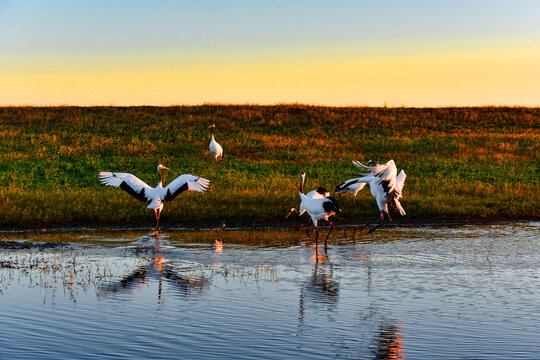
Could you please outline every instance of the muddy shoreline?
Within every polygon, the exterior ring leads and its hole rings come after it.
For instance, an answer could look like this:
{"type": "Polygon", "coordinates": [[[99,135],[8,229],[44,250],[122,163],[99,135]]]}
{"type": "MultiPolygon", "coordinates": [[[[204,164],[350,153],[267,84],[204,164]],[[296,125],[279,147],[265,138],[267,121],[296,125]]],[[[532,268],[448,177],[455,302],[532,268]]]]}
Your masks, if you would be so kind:
{"type": "MultiPolygon", "coordinates": [[[[433,219],[429,218],[421,219],[396,219],[391,223],[384,225],[393,227],[446,226],[475,225],[503,224],[523,222],[540,221],[539,217],[518,217],[516,218],[499,216],[497,217],[484,217],[460,219],[433,219]]],[[[49,224],[41,226],[8,227],[0,228],[0,233],[51,232],[76,231],[99,231],[154,230],[152,222],[147,225],[139,223],[117,224],[105,224],[77,223],[70,226],[54,225],[49,224]]],[[[225,223],[224,230],[290,230],[307,228],[312,226],[307,217],[302,220],[266,221],[232,221],[225,223]]],[[[162,223],[161,229],[163,232],[170,231],[178,231],[187,230],[191,231],[220,230],[223,226],[223,222],[213,222],[162,223]]],[[[377,224],[376,220],[368,221],[340,221],[336,218],[333,222],[335,228],[359,227],[369,224],[377,224]]],[[[323,222],[319,226],[324,228],[329,227],[323,222]]]]}

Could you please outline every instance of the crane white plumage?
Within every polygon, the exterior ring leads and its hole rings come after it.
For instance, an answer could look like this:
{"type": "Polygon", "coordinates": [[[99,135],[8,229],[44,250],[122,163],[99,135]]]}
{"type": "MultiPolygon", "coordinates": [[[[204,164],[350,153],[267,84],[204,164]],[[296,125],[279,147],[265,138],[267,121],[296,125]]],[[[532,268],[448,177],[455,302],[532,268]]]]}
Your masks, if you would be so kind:
{"type": "Polygon", "coordinates": [[[189,190],[205,193],[210,185],[210,181],[206,179],[188,174],[184,174],[179,176],[164,188],[162,184],[162,178],[161,169],[170,169],[159,163],[157,169],[159,176],[159,182],[157,186],[153,188],[135,176],[129,173],[109,172],[100,172],[98,175],[101,183],[105,185],[117,187],[125,191],[141,202],[149,202],[147,208],[154,209],[157,223],[156,230],[159,233],[159,218],[165,202],[169,202],[183,192],[189,190]]]}
{"type": "Polygon", "coordinates": [[[208,127],[212,129],[212,134],[209,146],[209,149],[212,154],[215,158],[217,164],[217,162],[219,157],[223,158],[223,151],[222,146],[218,143],[216,141],[214,135],[215,128],[215,124],[213,124],[208,127]]]}
{"type": "Polygon", "coordinates": [[[389,212],[388,206],[396,207],[402,216],[406,215],[405,211],[398,200],[402,197],[402,192],[406,176],[405,172],[402,169],[396,177],[397,169],[394,161],[391,160],[384,164],[376,164],[369,166],[364,165],[357,161],[353,161],[354,166],[365,171],[369,171],[369,174],[365,174],[361,177],[348,180],[335,188],[338,189],[345,188],[347,183],[355,182],[361,184],[369,184],[370,189],[372,194],[376,200],[381,216],[383,222],[385,213],[389,221],[392,221],[389,212]]]}
{"type": "Polygon", "coordinates": [[[332,197],[320,197],[325,195],[318,194],[317,189],[310,192],[314,197],[309,197],[303,193],[303,188],[305,180],[305,172],[301,172],[301,181],[299,191],[301,202],[299,208],[300,212],[293,207],[286,218],[296,211],[300,215],[306,212],[310,216],[316,231],[316,246],[318,246],[318,220],[324,220],[328,221],[331,227],[329,232],[325,240],[325,252],[327,249],[327,241],[333,229],[333,223],[327,219],[331,216],[341,212],[337,203],[332,197]]]}
{"type": "Polygon", "coordinates": [[[312,190],[306,194],[306,197],[313,199],[322,199],[330,197],[330,192],[326,189],[323,187],[317,187],[316,189],[312,190]]]}
{"type": "Polygon", "coordinates": [[[396,182],[395,193],[393,204],[398,210],[400,214],[401,215],[405,217],[406,213],[404,209],[401,205],[399,201],[403,196],[402,193],[404,184],[407,176],[403,169],[402,169],[396,178],[396,182]]]}
{"type": "MultiPolygon", "coordinates": [[[[330,197],[330,192],[326,189],[323,187],[317,187],[316,189],[312,190],[305,195],[308,199],[324,199],[330,197]]],[[[298,216],[302,215],[306,212],[306,208],[302,205],[301,201],[298,212],[298,216]]],[[[304,171],[301,175],[302,181],[303,181],[302,185],[302,187],[305,181],[305,173],[304,171]]],[[[290,212],[287,216],[288,217],[291,213],[296,211],[296,208],[295,211],[290,212]]]]}

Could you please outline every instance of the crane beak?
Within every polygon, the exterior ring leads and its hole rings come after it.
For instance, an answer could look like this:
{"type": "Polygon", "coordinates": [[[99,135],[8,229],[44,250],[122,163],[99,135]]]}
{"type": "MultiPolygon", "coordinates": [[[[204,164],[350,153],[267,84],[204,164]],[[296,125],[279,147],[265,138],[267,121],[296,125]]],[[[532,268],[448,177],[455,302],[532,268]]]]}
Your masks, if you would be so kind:
{"type": "Polygon", "coordinates": [[[169,168],[164,166],[162,166],[162,169],[166,169],[169,170],[169,168]]]}
{"type": "Polygon", "coordinates": [[[213,124],[208,127],[209,128],[215,128],[215,124],[213,124]]]}
{"type": "Polygon", "coordinates": [[[291,210],[285,218],[286,219],[292,214],[296,212],[297,214],[297,210],[294,208],[291,209],[291,210]]]}

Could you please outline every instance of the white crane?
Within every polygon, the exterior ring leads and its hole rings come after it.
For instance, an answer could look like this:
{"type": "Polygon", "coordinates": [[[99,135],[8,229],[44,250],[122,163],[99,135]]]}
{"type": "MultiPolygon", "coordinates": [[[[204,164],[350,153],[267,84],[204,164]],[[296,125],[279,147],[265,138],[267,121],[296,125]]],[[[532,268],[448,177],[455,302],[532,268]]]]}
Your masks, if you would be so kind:
{"type": "MultiPolygon", "coordinates": [[[[326,189],[323,187],[317,187],[316,189],[312,190],[305,195],[308,199],[324,199],[330,197],[330,192],[326,189]]],[[[306,209],[302,206],[302,202],[301,201],[299,209],[299,213],[296,209],[292,212],[298,212],[298,216],[299,216],[303,215],[306,211],[306,209]]],[[[304,171],[301,175],[304,183],[305,181],[305,173],[304,171]]],[[[286,216],[288,217],[291,213],[291,212],[286,216]]]]}
{"type": "MultiPolygon", "coordinates": [[[[305,195],[307,198],[312,199],[324,199],[330,197],[330,192],[326,189],[323,187],[317,187],[316,189],[312,190],[305,195]]],[[[291,212],[285,217],[288,218],[293,212],[297,212],[298,216],[302,216],[306,211],[305,206],[304,208],[302,203],[301,201],[298,212],[295,208],[291,208],[291,212]]],[[[304,174],[306,173],[301,173],[304,174]]],[[[304,177],[305,179],[305,174],[304,177]]]]}
{"type": "Polygon", "coordinates": [[[159,163],[157,169],[159,176],[159,183],[154,189],[132,174],[115,172],[99,172],[100,182],[105,185],[117,187],[125,191],[138,200],[151,203],[146,208],[154,209],[157,223],[156,229],[156,233],[159,233],[159,218],[165,202],[171,201],[181,193],[187,190],[197,191],[204,193],[210,185],[210,181],[206,179],[188,174],[184,174],[179,176],[164,188],[162,184],[162,178],[161,169],[170,169],[159,163]]]}
{"type": "MultiPolygon", "coordinates": [[[[293,207],[286,218],[295,212],[300,215],[307,211],[308,215],[310,216],[316,231],[316,246],[318,246],[318,220],[324,220],[328,221],[331,227],[329,232],[325,240],[325,251],[327,251],[327,241],[333,229],[333,223],[328,220],[329,217],[341,212],[335,200],[331,197],[323,198],[319,197],[315,198],[310,198],[303,193],[303,187],[305,180],[305,172],[301,172],[301,181],[299,191],[301,202],[299,208],[300,212],[293,207]]],[[[316,193],[316,190],[312,191],[316,193]]],[[[316,196],[318,195],[314,194],[312,195],[316,196]]]]}
{"type": "Polygon", "coordinates": [[[209,145],[209,149],[212,154],[215,157],[216,165],[219,157],[223,158],[223,151],[222,146],[218,143],[216,141],[214,135],[215,128],[215,124],[213,124],[208,127],[212,129],[212,133],[211,140],[209,145]]]}
{"type": "MultiPolygon", "coordinates": [[[[317,187],[316,189],[312,190],[305,195],[308,199],[324,199],[330,197],[330,193],[328,190],[323,187],[317,187]]],[[[289,213],[286,217],[287,219],[292,213],[297,212],[298,216],[299,216],[303,215],[306,211],[306,209],[303,205],[303,204],[302,200],[299,207],[299,211],[295,208],[291,208],[291,210],[289,213]]],[[[305,181],[305,172],[301,172],[302,184],[302,190],[301,190],[303,193],[303,185],[305,181]]]]}
{"type": "Polygon", "coordinates": [[[405,211],[398,200],[402,197],[402,192],[406,176],[405,172],[402,169],[396,177],[397,169],[393,159],[384,164],[367,166],[357,161],[353,161],[354,166],[360,169],[369,171],[370,173],[358,178],[350,179],[336,187],[336,190],[350,188],[352,184],[369,184],[371,193],[375,197],[380,213],[382,223],[385,219],[385,213],[390,223],[392,220],[389,213],[388,206],[397,208],[399,212],[402,216],[406,215],[405,211]]]}

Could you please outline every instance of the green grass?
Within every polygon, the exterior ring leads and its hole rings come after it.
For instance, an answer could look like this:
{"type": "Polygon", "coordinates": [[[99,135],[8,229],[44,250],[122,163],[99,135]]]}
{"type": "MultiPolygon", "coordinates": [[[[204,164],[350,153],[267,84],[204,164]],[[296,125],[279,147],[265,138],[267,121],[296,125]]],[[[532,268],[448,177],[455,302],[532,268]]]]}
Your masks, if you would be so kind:
{"type": "MultiPolygon", "coordinates": [[[[340,182],[356,176],[351,160],[384,162],[393,158],[408,174],[402,203],[407,212],[407,219],[461,219],[491,217],[536,218],[540,216],[540,168],[539,164],[540,108],[483,107],[477,108],[339,108],[296,105],[259,106],[205,105],[178,107],[0,107],[0,227],[67,226],[77,224],[126,224],[149,225],[153,224],[153,212],[121,190],[100,185],[97,176],[98,171],[117,171],[133,173],[151,186],[157,183],[156,166],[161,162],[172,169],[163,173],[165,185],[183,172],[209,178],[213,182],[208,194],[185,193],[165,206],[162,219],[163,224],[216,223],[282,221],[290,207],[298,205],[297,189],[301,170],[307,173],[306,189],[323,186],[331,190],[340,182]],[[224,147],[225,159],[216,166],[208,148],[210,133],[208,125],[216,123],[216,139],[224,147]]],[[[341,202],[344,212],[339,221],[369,220],[377,217],[379,212],[367,187],[357,196],[358,216],[353,216],[351,195],[345,195],[341,202]]]]}

